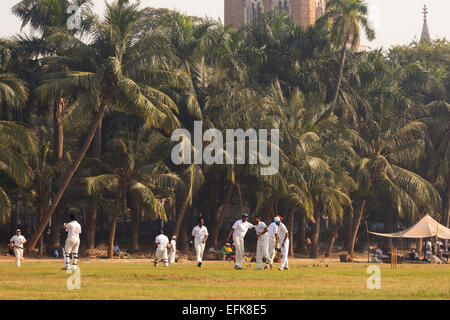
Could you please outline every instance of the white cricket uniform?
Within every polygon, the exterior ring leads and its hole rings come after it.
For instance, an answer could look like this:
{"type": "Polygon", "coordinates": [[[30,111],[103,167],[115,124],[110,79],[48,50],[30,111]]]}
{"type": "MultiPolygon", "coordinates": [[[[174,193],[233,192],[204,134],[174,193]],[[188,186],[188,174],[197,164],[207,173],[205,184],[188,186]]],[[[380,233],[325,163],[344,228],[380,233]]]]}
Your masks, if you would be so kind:
{"type": "Polygon", "coordinates": [[[262,259],[265,258],[266,260],[266,264],[268,264],[270,260],[268,252],[269,242],[269,237],[267,232],[263,234],[262,233],[266,230],[267,226],[264,222],[260,221],[256,227],[255,229],[257,237],[258,237],[257,245],[256,260],[257,269],[262,269],[262,259]]]}
{"type": "Polygon", "coordinates": [[[155,239],[155,243],[159,244],[158,245],[156,250],[155,259],[156,264],[161,258],[163,261],[165,266],[167,266],[168,262],[168,258],[167,245],[169,244],[169,240],[168,237],[163,234],[159,234],[155,239]]]}
{"type": "Polygon", "coordinates": [[[244,238],[249,228],[251,228],[255,226],[247,221],[243,222],[241,218],[235,222],[232,228],[233,229],[234,229],[233,235],[233,239],[235,248],[235,266],[238,267],[242,267],[243,258],[244,250],[244,238]]]}
{"type": "Polygon", "coordinates": [[[10,243],[13,243],[14,247],[14,252],[16,260],[16,264],[20,269],[21,265],[21,260],[23,260],[23,253],[24,249],[23,248],[23,244],[26,243],[26,240],[24,236],[20,235],[20,236],[15,235],[10,239],[10,243]]]}
{"type": "Polygon", "coordinates": [[[269,263],[272,264],[276,254],[276,239],[275,234],[278,234],[278,226],[274,222],[269,225],[268,230],[269,230],[268,233],[269,242],[268,247],[269,259],[269,263]]]}
{"type": "Polygon", "coordinates": [[[278,233],[281,249],[282,257],[281,268],[283,269],[288,266],[288,262],[289,244],[289,239],[288,237],[282,246],[282,244],[288,233],[288,231],[286,227],[282,222],[278,227],[278,233]]]}
{"type": "Polygon", "coordinates": [[[204,243],[204,241],[209,234],[207,228],[204,226],[201,227],[197,225],[197,226],[193,228],[192,233],[193,238],[194,236],[194,245],[196,252],[196,259],[197,263],[201,263],[202,261],[203,255],[205,248],[206,243],[204,243]]]}
{"type": "Polygon", "coordinates": [[[78,260],[78,253],[80,244],[80,240],[79,236],[82,231],[81,226],[78,222],[74,220],[69,223],[67,223],[65,229],[68,233],[64,248],[65,254],[65,265],[67,268],[70,264],[70,260],[72,256],[72,265],[76,267],[78,260]]]}
{"type": "Polygon", "coordinates": [[[169,261],[170,264],[175,264],[176,252],[176,240],[172,239],[170,242],[170,243],[172,247],[170,250],[170,254],[169,261]]]}

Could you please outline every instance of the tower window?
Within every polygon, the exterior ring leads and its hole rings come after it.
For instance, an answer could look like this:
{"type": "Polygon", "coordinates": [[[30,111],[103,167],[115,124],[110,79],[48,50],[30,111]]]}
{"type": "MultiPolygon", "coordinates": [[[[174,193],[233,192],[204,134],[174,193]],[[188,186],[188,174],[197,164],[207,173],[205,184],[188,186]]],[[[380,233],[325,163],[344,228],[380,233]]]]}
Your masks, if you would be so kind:
{"type": "Polygon", "coordinates": [[[278,12],[286,11],[289,15],[291,12],[291,1],[289,0],[272,0],[271,10],[278,12]]]}

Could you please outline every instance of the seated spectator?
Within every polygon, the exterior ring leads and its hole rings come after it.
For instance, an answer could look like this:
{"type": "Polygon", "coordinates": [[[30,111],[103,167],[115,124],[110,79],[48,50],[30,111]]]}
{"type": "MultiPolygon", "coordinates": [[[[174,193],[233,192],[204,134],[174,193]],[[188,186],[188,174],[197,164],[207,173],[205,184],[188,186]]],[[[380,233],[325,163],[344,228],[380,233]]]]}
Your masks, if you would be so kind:
{"type": "Polygon", "coordinates": [[[113,246],[113,255],[115,256],[119,256],[120,254],[120,249],[117,243],[116,242],[113,246]]]}

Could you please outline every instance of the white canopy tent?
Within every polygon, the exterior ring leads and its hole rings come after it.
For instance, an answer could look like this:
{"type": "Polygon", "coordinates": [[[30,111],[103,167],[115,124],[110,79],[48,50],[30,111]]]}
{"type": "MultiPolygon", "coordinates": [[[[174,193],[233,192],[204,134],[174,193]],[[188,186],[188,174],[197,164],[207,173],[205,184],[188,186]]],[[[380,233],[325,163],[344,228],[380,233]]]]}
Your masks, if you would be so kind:
{"type": "Polygon", "coordinates": [[[427,238],[436,237],[442,239],[450,240],[450,229],[442,225],[430,216],[430,215],[426,214],[418,223],[405,230],[393,233],[382,233],[368,232],[371,234],[377,235],[382,237],[395,238],[416,238],[414,239],[423,238],[427,238]]]}

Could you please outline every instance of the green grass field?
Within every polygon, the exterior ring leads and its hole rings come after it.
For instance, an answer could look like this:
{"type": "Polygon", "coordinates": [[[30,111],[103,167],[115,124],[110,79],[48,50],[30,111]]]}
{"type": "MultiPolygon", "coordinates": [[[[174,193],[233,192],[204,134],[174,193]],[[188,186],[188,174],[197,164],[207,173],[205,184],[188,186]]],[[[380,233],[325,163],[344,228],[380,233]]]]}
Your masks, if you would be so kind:
{"type": "Polygon", "coordinates": [[[87,260],[80,262],[81,276],[81,290],[69,290],[66,286],[66,280],[69,275],[60,270],[62,261],[42,260],[25,261],[21,269],[17,268],[12,260],[0,262],[0,300],[11,299],[133,299],[194,300],[199,299],[216,300],[255,300],[276,299],[289,300],[312,299],[450,299],[450,265],[398,265],[398,269],[392,271],[389,265],[381,265],[381,290],[367,290],[367,263],[357,263],[321,262],[322,268],[313,268],[311,264],[318,263],[311,260],[294,260],[290,262],[291,270],[287,271],[270,270],[256,271],[254,264],[240,271],[233,270],[233,263],[223,262],[205,262],[202,269],[197,268],[194,262],[174,265],[166,269],[161,265],[157,268],[153,267],[150,260],[115,260],[111,262],[104,260],[87,260]]]}

